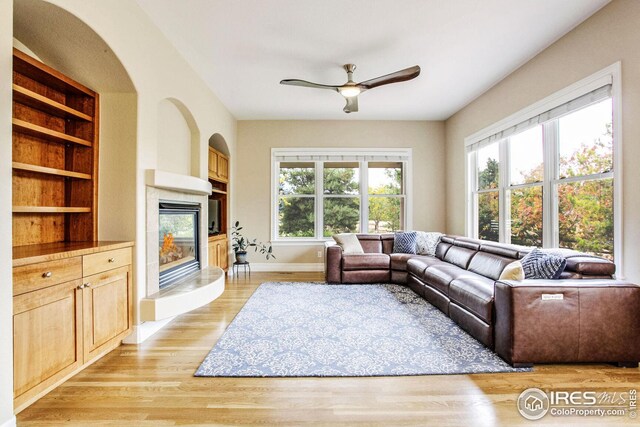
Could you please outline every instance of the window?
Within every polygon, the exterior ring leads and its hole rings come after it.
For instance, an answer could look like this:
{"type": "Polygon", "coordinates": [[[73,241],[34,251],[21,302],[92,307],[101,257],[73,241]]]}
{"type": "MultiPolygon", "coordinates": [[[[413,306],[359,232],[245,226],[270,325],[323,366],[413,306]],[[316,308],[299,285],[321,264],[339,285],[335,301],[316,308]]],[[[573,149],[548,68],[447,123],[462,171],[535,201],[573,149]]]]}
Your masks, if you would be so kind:
{"type": "Polygon", "coordinates": [[[406,175],[409,168],[411,149],[353,151],[337,149],[325,150],[302,150],[272,149],[272,158],[275,182],[273,239],[283,241],[319,240],[328,238],[337,233],[391,232],[405,228],[407,221],[407,206],[406,175]]]}
{"type": "Polygon", "coordinates": [[[617,144],[613,137],[614,121],[611,76],[608,81],[593,90],[593,85],[581,95],[524,120],[482,139],[477,139],[468,144],[468,163],[470,196],[469,201],[468,227],[472,236],[483,239],[528,246],[569,248],[613,259],[614,255],[616,202],[614,156],[617,144]]]}

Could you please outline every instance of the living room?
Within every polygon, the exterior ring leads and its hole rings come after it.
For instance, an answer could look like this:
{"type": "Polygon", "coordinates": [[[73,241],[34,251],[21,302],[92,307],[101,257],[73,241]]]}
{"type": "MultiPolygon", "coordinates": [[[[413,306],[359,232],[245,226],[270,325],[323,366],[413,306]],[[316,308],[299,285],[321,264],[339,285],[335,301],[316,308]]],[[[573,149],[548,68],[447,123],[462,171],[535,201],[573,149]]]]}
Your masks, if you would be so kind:
{"type": "MultiPolygon", "coordinates": [[[[514,425],[529,422],[517,411],[518,394],[529,388],[572,393],[628,393],[640,383],[640,370],[603,363],[536,363],[525,372],[333,378],[205,378],[193,375],[251,297],[264,282],[324,282],[326,241],[339,232],[368,233],[418,230],[550,248],[581,240],[580,250],[615,262],[615,280],[640,284],[637,241],[640,234],[638,176],[633,163],[640,156],[639,123],[640,3],[633,0],[586,0],[565,2],[459,1],[447,6],[441,2],[330,2],[325,5],[283,0],[272,10],[257,2],[187,2],[153,1],[9,0],[0,2],[1,89],[0,134],[8,142],[27,125],[15,122],[14,47],[100,96],[99,105],[82,116],[96,141],[95,167],[67,165],[60,182],[91,182],[93,195],[80,197],[83,208],[73,212],[73,190],[54,213],[24,208],[31,203],[46,205],[47,194],[24,191],[18,180],[52,173],[53,166],[36,171],[22,158],[31,152],[0,145],[0,241],[3,245],[0,260],[0,317],[0,426],[38,424],[255,424],[514,425]],[[14,327],[17,294],[14,269],[27,266],[15,256],[46,233],[47,226],[37,222],[54,218],[88,218],[48,239],[128,242],[106,248],[126,256],[104,261],[127,272],[130,305],[124,336],[112,335],[108,349],[85,349],[92,363],[79,363],[32,395],[15,400],[16,366],[35,369],[14,356],[20,350],[14,327]],[[600,167],[586,181],[602,183],[595,202],[604,218],[589,215],[591,227],[559,224],[561,209],[526,212],[503,194],[525,194],[519,201],[563,207],[562,192],[554,199],[548,189],[582,182],[580,173],[570,172],[566,184],[541,178],[505,183],[504,176],[532,173],[537,159],[564,156],[549,149],[559,119],[601,102],[608,103],[609,130],[595,135],[606,148],[595,148],[600,167]],[[228,274],[211,275],[200,294],[191,294],[180,309],[151,299],[158,290],[158,204],[167,199],[201,205],[198,247],[202,267],[225,262],[228,274]],[[358,65],[352,76],[356,82],[419,64],[421,75],[363,94],[355,111],[346,115],[340,93],[280,85],[279,80],[297,78],[329,85],[346,80],[344,62],[358,65]],[[507,162],[509,146],[491,143],[519,134],[521,122],[537,120],[539,153],[524,152],[530,163],[507,162]],[[275,258],[248,249],[249,272],[233,271],[232,229],[237,220],[247,238],[265,243],[275,258]],[[346,172],[356,187],[340,194],[326,194],[320,183],[329,171],[346,172]],[[279,193],[278,186],[289,170],[315,179],[309,191],[279,193]],[[212,192],[220,203],[214,236],[208,235],[204,205],[212,192]],[[477,189],[469,183],[488,171],[487,158],[500,161],[500,177],[477,189]],[[301,226],[283,222],[284,206],[306,206],[311,206],[301,226]],[[351,203],[357,214],[346,226],[327,213],[331,201],[338,210],[351,203]],[[532,218],[532,226],[516,237],[517,219],[532,218]],[[217,177],[211,180],[212,152],[216,157],[217,177]],[[543,115],[558,108],[570,109],[552,117],[543,115]],[[478,202],[495,196],[496,206],[478,202]],[[573,102],[589,95],[586,105],[573,102]],[[376,213],[376,201],[386,208],[376,213]],[[352,27],[354,31],[325,31],[352,27]]],[[[625,394],[625,417],[546,417],[540,421],[567,425],[631,423],[630,394],[625,394]]],[[[90,260],[101,248],[74,255],[90,260]]]]}

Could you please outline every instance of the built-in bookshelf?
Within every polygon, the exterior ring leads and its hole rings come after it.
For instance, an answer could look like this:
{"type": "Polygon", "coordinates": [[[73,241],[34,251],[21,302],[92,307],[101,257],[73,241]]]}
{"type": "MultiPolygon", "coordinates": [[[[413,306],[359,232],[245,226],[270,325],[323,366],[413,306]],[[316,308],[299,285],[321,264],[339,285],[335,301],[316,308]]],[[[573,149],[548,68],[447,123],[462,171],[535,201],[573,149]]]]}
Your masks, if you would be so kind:
{"type": "Polygon", "coordinates": [[[97,93],[48,66],[14,48],[13,59],[13,159],[13,246],[61,242],[92,241],[97,239],[97,200],[99,103],[97,93]]]}

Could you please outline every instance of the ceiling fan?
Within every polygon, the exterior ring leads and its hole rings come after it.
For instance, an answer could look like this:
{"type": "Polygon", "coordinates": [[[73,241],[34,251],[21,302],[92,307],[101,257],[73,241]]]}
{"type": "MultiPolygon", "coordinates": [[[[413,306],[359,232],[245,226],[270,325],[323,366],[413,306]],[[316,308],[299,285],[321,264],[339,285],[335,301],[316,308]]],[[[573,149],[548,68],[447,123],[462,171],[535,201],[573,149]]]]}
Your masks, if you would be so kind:
{"type": "Polygon", "coordinates": [[[345,97],[347,103],[343,110],[345,113],[358,112],[358,100],[357,96],[364,91],[380,86],[388,84],[406,81],[416,78],[420,73],[420,66],[414,66],[389,74],[365,81],[356,84],[352,79],[353,73],[357,66],[353,64],[345,64],[343,67],[347,73],[348,81],[342,85],[325,85],[297,79],[289,79],[281,80],[279,84],[333,90],[338,92],[345,97]]]}

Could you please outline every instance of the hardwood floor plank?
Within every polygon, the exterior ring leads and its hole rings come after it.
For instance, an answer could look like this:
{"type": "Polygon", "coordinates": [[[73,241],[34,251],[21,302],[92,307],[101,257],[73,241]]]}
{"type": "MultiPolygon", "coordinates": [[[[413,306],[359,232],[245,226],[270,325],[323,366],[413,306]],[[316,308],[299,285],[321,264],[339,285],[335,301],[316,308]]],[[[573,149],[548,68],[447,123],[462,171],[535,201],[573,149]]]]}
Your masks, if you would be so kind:
{"type": "MultiPolygon", "coordinates": [[[[194,372],[250,296],[263,281],[322,281],[322,273],[253,273],[251,277],[230,279],[222,296],[211,304],[178,317],[141,345],[123,345],[77,375],[16,416],[19,426],[80,426],[103,425],[132,426],[215,425],[318,426],[422,426],[426,425],[449,426],[509,426],[514,425],[531,426],[532,422],[521,417],[514,405],[520,392],[530,387],[552,390],[627,392],[633,388],[640,389],[640,369],[624,369],[605,364],[583,365],[540,365],[527,373],[357,378],[195,378],[194,372]]],[[[560,424],[569,426],[638,424],[627,417],[546,417],[534,425],[560,424]]]]}

